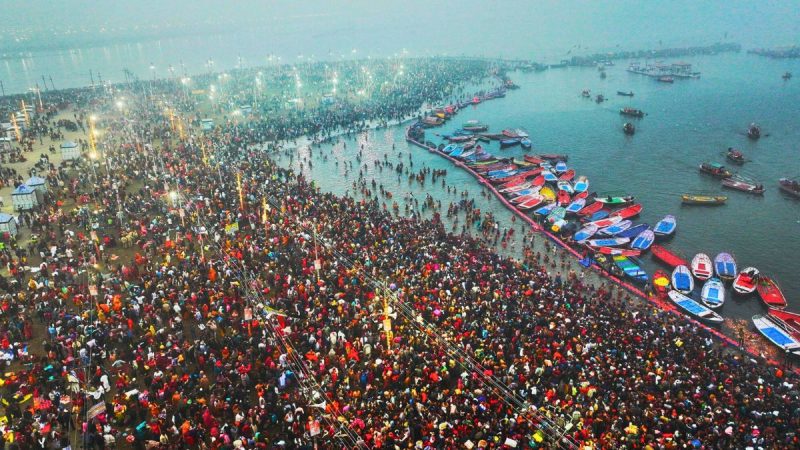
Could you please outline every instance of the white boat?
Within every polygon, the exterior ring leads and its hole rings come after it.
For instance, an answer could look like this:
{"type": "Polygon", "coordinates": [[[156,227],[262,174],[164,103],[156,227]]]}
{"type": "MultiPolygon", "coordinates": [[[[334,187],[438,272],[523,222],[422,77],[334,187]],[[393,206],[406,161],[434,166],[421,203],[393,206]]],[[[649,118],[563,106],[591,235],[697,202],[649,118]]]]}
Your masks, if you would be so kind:
{"type": "Polygon", "coordinates": [[[732,288],[736,293],[743,294],[749,294],[755,291],[758,277],[760,273],[755,267],[747,267],[740,272],[733,281],[732,288]]]}
{"type": "Polygon", "coordinates": [[[752,319],[755,326],[768,340],[788,353],[800,356],[800,341],[787,329],[785,324],[773,319],[767,315],[755,315],[752,319]]]}
{"type": "Polygon", "coordinates": [[[597,226],[592,224],[588,224],[576,232],[573,238],[577,243],[582,243],[593,236],[598,230],[597,226]]]}
{"type": "Polygon", "coordinates": [[[720,315],[687,296],[675,290],[671,290],[668,294],[669,298],[677,305],[690,314],[698,318],[711,323],[722,323],[723,319],[720,315]]]}
{"type": "Polygon", "coordinates": [[[703,253],[699,253],[694,256],[691,263],[691,267],[693,275],[698,279],[702,281],[709,279],[713,274],[713,267],[712,262],[709,256],[703,253]]]}
{"type": "Polygon", "coordinates": [[[676,290],[685,294],[691,293],[694,289],[694,280],[688,267],[684,265],[677,265],[672,273],[671,280],[672,285],[676,290]]]}
{"type": "Polygon", "coordinates": [[[723,305],[725,300],[725,289],[723,284],[718,278],[714,277],[707,280],[704,284],[701,293],[701,301],[707,306],[711,308],[717,308],[723,305]]]}

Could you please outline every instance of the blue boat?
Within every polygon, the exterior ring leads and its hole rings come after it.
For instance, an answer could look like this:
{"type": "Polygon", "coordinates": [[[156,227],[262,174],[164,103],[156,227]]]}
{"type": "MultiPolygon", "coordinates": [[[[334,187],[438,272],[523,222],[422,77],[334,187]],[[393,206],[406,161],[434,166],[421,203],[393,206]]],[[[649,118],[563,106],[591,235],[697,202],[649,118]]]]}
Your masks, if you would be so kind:
{"type": "Polygon", "coordinates": [[[581,198],[579,198],[570,203],[566,209],[566,212],[570,214],[577,214],[585,205],[585,199],[581,198]]]}
{"type": "Polygon", "coordinates": [[[529,149],[532,147],[532,143],[530,139],[526,138],[525,138],[520,141],[520,145],[524,148],[529,149]]]}
{"type": "Polygon", "coordinates": [[[717,255],[714,260],[714,266],[717,276],[723,279],[731,279],[735,278],[738,272],[736,263],[732,255],[723,252],[717,255]]]}
{"type": "Polygon", "coordinates": [[[701,301],[707,306],[711,308],[718,308],[725,302],[725,290],[721,281],[717,277],[712,277],[704,283],[701,293],[701,301]]]}
{"type": "Polygon", "coordinates": [[[578,193],[584,192],[588,190],[589,184],[589,183],[588,179],[584,176],[579,176],[576,180],[574,186],[574,191],[578,193]]]}
{"type": "Polygon", "coordinates": [[[648,282],[648,275],[641,267],[639,262],[632,257],[621,255],[615,255],[613,258],[614,263],[621,269],[626,276],[636,281],[643,282],[648,282]]]}
{"type": "Polygon", "coordinates": [[[588,224],[576,232],[573,238],[577,243],[582,243],[593,236],[597,232],[598,228],[595,224],[588,224]]]}
{"type": "Polygon", "coordinates": [[[691,315],[708,322],[713,323],[722,323],[723,319],[720,315],[687,296],[677,291],[673,290],[668,293],[668,295],[673,302],[691,315]]]}
{"type": "Polygon", "coordinates": [[[548,170],[542,170],[541,174],[546,182],[552,182],[554,183],[558,181],[558,180],[557,176],[550,171],[548,170]]]}
{"type": "Polygon", "coordinates": [[[679,265],[672,271],[671,281],[672,285],[676,290],[686,294],[691,293],[694,289],[694,280],[688,267],[684,265],[679,265]]]}
{"type": "Polygon", "coordinates": [[[653,231],[656,236],[665,237],[671,235],[675,232],[677,226],[676,219],[673,215],[667,215],[656,224],[653,231]]]}
{"type": "Polygon", "coordinates": [[[610,236],[614,236],[621,232],[626,230],[632,226],[632,222],[629,220],[624,220],[609,226],[598,231],[598,235],[610,236]]]}
{"type": "Polygon", "coordinates": [[[487,176],[491,178],[500,178],[508,176],[513,175],[519,172],[518,170],[495,170],[487,172],[487,176]]]}
{"type": "Polygon", "coordinates": [[[631,241],[627,238],[621,238],[611,237],[613,238],[595,239],[587,241],[588,244],[594,247],[613,247],[627,244],[631,241]]]}
{"type": "Polygon", "coordinates": [[[784,351],[796,355],[800,355],[800,342],[794,335],[787,324],[769,315],[755,315],[752,319],[755,326],[767,339],[784,351]]]}
{"type": "Polygon", "coordinates": [[[521,144],[521,140],[517,138],[513,138],[515,139],[505,139],[500,141],[500,144],[501,148],[509,147],[521,144]]]}
{"type": "Polygon", "coordinates": [[[607,210],[603,209],[603,210],[598,211],[591,216],[589,217],[588,222],[593,222],[604,219],[608,217],[611,211],[607,210]]]}
{"type": "Polygon", "coordinates": [[[454,144],[450,144],[446,146],[440,151],[449,155],[451,152],[455,151],[458,147],[458,145],[454,144]]]}
{"type": "Polygon", "coordinates": [[[644,251],[649,249],[655,240],[655,236],[652,230],[647,229],[638,234],[631,244],[631,248],[644,251]]]}
{"type": "Polygon", "coordinates": [[[639,224],[631,227],[621,232],[616,235],[618,237],[624,237],[633,238],[637,236],[642,232],[649,229],[649,225],[645,223],[639,224]]]}
{"type": "Polygon", "coordinates": [[[553,202],[539,208],[533,212],[534,215],[541,216],[547,216],[552,210],[556,208],[557,204],[556,202],[553,202]]]}
{"type": "Polygon", "coordinates": [[[566,163],[563,161],[558,161],[555,166],[555,170],[557,173],[561,173],[566,172],[568,168],[566,163]]]}
{"type": "Polygon", "coordinates": [[[464,152],[464,148],[463,147],[459,147],[457,148],[449,154],[449,156],[454,157],[458,157],[464,152]]]}

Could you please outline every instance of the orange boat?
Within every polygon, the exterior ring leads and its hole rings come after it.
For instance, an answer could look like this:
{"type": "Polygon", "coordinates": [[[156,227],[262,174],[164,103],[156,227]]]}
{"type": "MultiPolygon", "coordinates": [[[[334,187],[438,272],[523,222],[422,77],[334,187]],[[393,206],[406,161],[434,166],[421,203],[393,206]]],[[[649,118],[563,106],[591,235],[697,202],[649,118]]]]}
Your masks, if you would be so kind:
{"type": "Polygon", "coordinates": [[[654,257],[668,265],[673,268],[682,265],[689,267],[689,264],[686,260],[675,253],[658,244],[653,244],[651,247],[651,251],[654,257]]]}
{"type": "Polygon", "coordinates": [[[787,304],[785,297],[776,282],[772,279],[764,275],[760,275],[756,287],[758,293],[762,300],[769,306],[773,308],[784,308],[787,304]]]}

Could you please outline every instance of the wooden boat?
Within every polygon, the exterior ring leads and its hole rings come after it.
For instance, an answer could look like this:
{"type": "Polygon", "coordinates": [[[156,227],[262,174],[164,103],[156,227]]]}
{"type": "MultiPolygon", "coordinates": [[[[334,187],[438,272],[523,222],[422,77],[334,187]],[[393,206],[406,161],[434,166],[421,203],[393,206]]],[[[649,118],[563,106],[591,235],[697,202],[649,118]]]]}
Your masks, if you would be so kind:
{"type": "Polygon", "coordinates": [[[678,265],[673,270],[671,277],[672,285],[676,290],[686,294],[691,293],[694,289],[694,280],[688,267],[684,265],[678,265]]]}
{"type": "Polygon", "coordinates": [[[725,288],[721,281],[717,277],[712,277],[704,283],[701,293],[701,301],[707,306],[713,309],[720,307],[724,304],[725,298],[725,288]]]}
{"type": "Polygon", "coordinates": [[[595,222],[609,218],[610,210],[603,208],[605,209],[601,209],[593,214],[589,217],[588,218],[587,222],[595,222]]]}
{"type": "Polygon", "coordinates": [[[564,162],[568,161],[568,155],[554,154],[540,154],[539,157],[549,161],[564,161],[564,162]]]}
{"type": "MultiPolygon", "coordinates": [[[[525,189],[510,193],[511,196],[515,196],[513,200],[518,200],[520,196],[521,197],[527,196],[539,193],[541,189],[540,187],[530,187],[525,189]]],[[[516,202],[519,203],[519,201],[516,202]]]]}
{"type": "Polygon", "coordinates": [[[732,286],[733,291],[740,294],[749,294],[755,291],[759,275],[759,271],[753,267],[748,267],[739,272],[739,273],[734,280],[732,286]]]}
{"type": "Polygon", "coordinates": [[[480,132],[487,131],[489,127],[476,120],[469,120],[463,124],[462,127],[465,131],[480,132]]]}
{"type": "Polygon", "coordinates": [[[599,230],[598,234],[602,236],[614,236],[621,232],[626,230],[632,226],[632,222],[629,220],[622,220],[622,221],[599,230]]]}
{"type": "Polygon", "coordinates": [[[680,265],[689,266],[689,263],[685,259],[673,252],[664,247],[657,244],[651,245],[651,250],[654,257],[671,267],[675,267],[680,265]]]}
{"type": "Polygon", "coordinates": [[[568,168],[567,164],[563,161],[557,161],[554,167],[555,172],[559,174],[566,172],[568,168]]]}
{"type": "Polygon", "coordinates": [[[722,165],[717,163],[712,163],[704,162],[699,165],[699,170],[704,173],[711,175],[718,178],[730,178],[733,174],[722,165]]]}
{"type": "Polygon", "coordinates": [[[535,186],[544,186],[544,185],[546,181],[543,175],[539,175],[532,181],[532,185],[535,186]]]}
{"type": "Polygon", "coordinates": [[[517,208],[523,210],[527,210],[535,207],[542,203],[546,199],[540,195],[534,195],[517,205],[517,208]]]}
{"type": "Polygon", "coordinates": [[[657,78],[657,81],[664,83],[672,83],[674,82],[674,78],[670,76],[661,76],[657,78]]]}
{"type": "Polygon", "coordinates": [[[544,217],[550,214],[551,211],[557,207],[557,204],[554,202],[552,202],[540,207],[533,212],[533,214],[537,216],[544,217]]]}
{"type": "Polygon", "coordinates": [[[786,178],[781,178],[779,181],[779,185],[782,192],[786,193],[796,198],[800,198],[800,181],[793,180],[786,178]]]}
{"type": "Polygon", "coordinates": [[[631,248],[639,250],[644,251],[648,250],[653,243],[655,239],[654,233],[648,229],[643,231],[637,236],[633,240],[631,244],[631,248]]]}
{"type": "Polygon", "coordinates": [[[457,147],[454,151],[449,154],[449,156],[454,157],[459,157],[464,151],[464,147],[457,147]]]}
{"type": "Polygon", "coordinates": [[[575,174],[575,172],[573,169],[569,169],[558,176],[559,181],[570,181],[574,178],[575,174]]]}
{"type": "Polygon", "coordinates": [[[566,209],[568,214],[576,214],[584,207],[586,200],[581,198],[579,198],[574,200],[568,205],[566,209]]]}
{"type": "Polygon", "coordinates": [[[714,268],[718,277],[724,280],[733,280],[737,274],[737,267],[734,258],[728,253],[722,252],[717,255],[714,260],[714,268]]]}
{"type": "Polygon", "coordinates": [[[709,256],[703,253],[697,253],[692,260],[691,265],[692,272],[695,277],[700,280],[706,280],[710,278],[713,274],[713,265],[711,260],[709,256]]]}
{"type": "Polygon", "coordinates": [[[558,180],[556,184],[558,190],[567,192],[568,194],[572,194],[574,191],[572,186],[570,182],[568,181],[562,180],[558,180]]]}
{"type": "Polygon", "coordinates": [[[594,201],[596,202],[590,203],[592,204],[587,205],[578,212],[578,215],[585,216],[590,216],[603,208],[605,204],[594,201]]]}
{"type": "Polygon", "coordinates": [[[593,224],[587,224],[575,233],[573,237],[573,240],[578,243],[582,243],[590,238],[595,235],[598,230],[597,226],[593,224]]]}
{"type": "Polygon", "coordinates": [[[632,257],[621,255],[616,255],[612,258],[616,266],[623,270],[626,276],[636,281],[646,283],[648,280],[648,275],[632,257]]]}
{"type": "Polygon", "coordinates": [[[605,255],[612,255],[633,256],[638,256],[642,253],[637,250],[628,249],[624,248],[608,247],[599,247],[594,249],[598,253],[605,255]]]}
{"type": "Polygon", "coordinates": [[[670,286],[670,276],[664,271],[659,269],[654,272],[653,276],[653,280],[652,284],[655,291],[660,297],[666,295],[669,290],[670,286]]]}
{"type": "Polygon", "coordinates": [[[441,125],[445,121],[441,118],[436,116],[426,116],[421,121],[425,127],[433,127],[441,125]]]}
{"type": "Polygon", "coordinates": [[[768,276],[760,275],[756,285],[756,289],[762,301],[771,307],[778,308],[784,308],[787,304],[785,297],[776,282],[768,276]]]}
{"type": "Polygon", "coordinates": [[[522,194],[510,199],[510,202],[514,204],[519,204],[527,201],[535,197],[541,197],[539,193],[533,192],[529,192],[531,193],[522,194]]]}
{"type": "Polygon", "coordinates": [[[731,147],[727,149],[726,158],[732,162],[741,165],[745,163],[745,158],[743,153],[731,147]]]}
{"type": "Polygon", "coordinates": [[[566,206],[571,202],[571,198],[569,193],[563,189],[559,189],[556,197],[558,204],[562,206],[566,206]]]}
{"type": "Polygon", "coordinates": [[[525,161],[534,164],[540,164],[545,161],[544,160],[544,159],[537,157],[539,156],[530,155],[526,155],[522,157],[525,161]]]}
{"type": "Polygon", "coordinates": [[[511,195],[520,195],[516,193],[531,188],[532,184],[531,182],[527,182],[523,180],[515,180],[518,184],[499,190],[500,193],[511,195]]]}
{"type": "Polygon", "coordinates": [[[524,138],[520,140],[520,144],[523,148],[528,149],[532,148],[532,144],[531,140],[527,138],[524,138]]]}
{"type": "Polygon", "coordinates": [[[589,183],[588,178],[584,176],[579,176],[575,182],[574,185],[574,190],[579,193],[588,191],[589,183]]]}
{"type": "Polygon", "coordinates": [[[644,117],[645,113],[642,111],[638,109],[630,108],[627,107],[620,109],[620,114],[622,115],[640,118],[644,117]]]}
{"type": "Polygon", "coordinates": [[[611,216],[618,216],[624,219],[635,217],[640,214],[643,208],[641,204],[635,204],[611,213],[611,216]]]}
{"type": "Polygon", "coordinates": [[[543,170],[541,174],[546,182],[550,182],[554,183],[558,181],[558,179],[555,174],[554,174],[549,170],[543,170]]]}
{"type": "Polygon", "coordinates": [[[724,205],[727,200],[727,196],[712,196],[697,194],[684,194],[680,197],[682,198],[682,203],[688,205],[696,205],[711,206],[724,205]]]}
{"type": "Polygon", "coordinates": [[[600,228],[605,228],[616,224],[624,220],[620,217],[616,216],[614,217],[609,217],[602,219],[594,221],[588,222],[594,224],[600,228]]]}
{"type": "Polygon", "coordinates": [[[645,223],[635,225],[617,234],[616,236],[621,237],[627,237],[632,239],[634,238],[644,231],[650,229],[649,225],[645,223]]]}
{"type": "Polygon", "coordinates": [[[756,328],[771,342],[780,348],[785,352],[795,355],[800,355],[800,340],[794,336],[784,321],[775,320],[774,316],[766,315],[756,315],[751,318],[756,328]]]}
{"type": "Polygon", "coordinates": [[[589,246],[596,247],[605,247],[603,246],[611,247],[615,247],[625,245],[630,242],[630,238],[606,238],[602,239],[591,239],[586,241],[589,246]]]}
{"type": "Polygon", "coordinates": [[[627,92],[621,91],[617,91],[617,95],[624,96],[633,97],[634,95],[635,94],[631,91],[627,92]]]}
{"type": "Polygon", "coordinates": [[[667,215],[658,222],[657,222],[653,230],[655,235],[658,237],[664,237],[672,235],[675,232],[677,225],[675,216],[671,215],[667,215]]]}
{"type": "Polygon", "coordinates": [[[761,135],[761,131],[760,126],[755,123],[752,123],[748,126],[747,135],[750,139],[756,140],[759,139],[761,135]]]}
{"type": "Polygon", "coordinates": [[[615,207],[618,206],[625,206],[631,204],[634,200],[634,196],[598,196],[596,200],[597,201],[609,206],[615,207]]]}
{"type": "Polygon", "coordinates": [[[632,123],[628,122],[624,124],[622,128],[623,132],[627,135],[634,135],[635,133],[635,127],[632,123]]]}
{"type": "Polygon", "coordinates": [[[678,306],[692,316],[707,322],[714,324],[718,324],[723,322],[723,318],[718,314],[710,309],[702,305],[696,301],[677,291],[673,290],[668,293],[669,298],[678,306]]]}
{"type": "Polygon", "coordinates": [[[793,312],[778,309],[770,308],[767,314],[772,318],[786,325],[784,329],[790,333],[795,339],[800,339],[800,314],[793,312]]]}
{"type": "Polygon", "coordinates": [[[540,193],[546,199],[550,201],[554,201],[556,199],[556,195],[554,191],[550,188],[546,186],[545,186],[541,188],[540,193]]]}
{"type": "Polygon", "coordinates": [[[518,145],[521,143],[521,140],[517,138],[513,138],[509,139],[504,139],[500,141],[500,144],[501,148],[506,148],[518,145]]]}

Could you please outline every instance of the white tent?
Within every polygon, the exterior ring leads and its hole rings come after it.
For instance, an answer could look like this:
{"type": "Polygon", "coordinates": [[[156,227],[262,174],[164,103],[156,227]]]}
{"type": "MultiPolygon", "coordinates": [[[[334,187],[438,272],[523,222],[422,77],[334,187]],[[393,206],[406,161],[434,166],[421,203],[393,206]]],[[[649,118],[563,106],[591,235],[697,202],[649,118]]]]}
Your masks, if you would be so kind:
{"type": "Polygon", "coordinates": [[[17,228],[16,221],[13,216],[5,213],[0,213],[0,234],[7,233],[12,237],[16,236],[17,232],[17,228]]]}
{"type": "Polygon", "coordinates": [[[60,148],[61,152],[62,160],[72,160],[81,158],[81,153],[80,146],[76,143],[72,141],[68,141],[61,144],[60,148]]]}
{"type": "Polygon", "coordinates": [[[12,193],[12,202],[14,210],[29,210],[38,205],[38,198],[35,190],[24,184],[22,184],[15,189],[12,193]]]}

